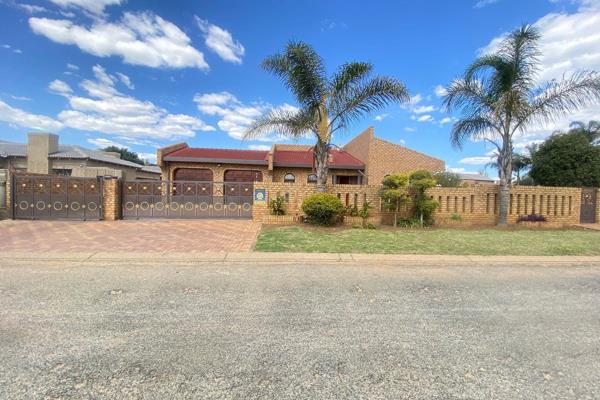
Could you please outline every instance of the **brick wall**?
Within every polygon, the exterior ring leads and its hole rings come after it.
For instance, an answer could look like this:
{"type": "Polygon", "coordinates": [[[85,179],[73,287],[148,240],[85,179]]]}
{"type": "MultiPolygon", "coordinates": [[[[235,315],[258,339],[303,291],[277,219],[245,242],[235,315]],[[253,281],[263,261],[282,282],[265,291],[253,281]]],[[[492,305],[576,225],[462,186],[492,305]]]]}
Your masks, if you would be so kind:
{"type": "Polygon", "coordinates": [[[103,184],[103,219],[107,221],[112,221],[117,220],[121,218],[121,185],[119,179],[104,179],[103,184]]]}
{"type": "MultiPolygon", "coordinates": [[[[426,193],[441,204],[434,215],[435,226],[492,226],[497,223],[499,203],[498,186],[478,186],[455,188],[431,188],[426,193]]],[[[509,210],[509,224],[515,224],[519,215],[540,214],[546,217],[547,221],[543,226],[560,227],[579,223],[581,188],[532,187],[518,186],[511,189],[511,200],[509,210]]],[[[301,204],[306,197],[316,192],[316,187],[312,185],[273,183],[264,182],[255,184],[255,189],[266,189],[266,202],[254,204],[253,215],[254,220],[266,223],[287,223],[299,220],[302,215],[301,204]],[[278,218],[269,215],[268,202],[277,196],[283,196],[286,200],[286,218],[278,218]]],[[[383,205],[378,195],[380,186],[370,185],[328,185],[328,192],[337,195],[345,205],[361,207],[365,200],[371,204],[371,215],[377,221],[382,220],[388,224],[391,220],[390,213],[384,210],[383,205]]],[[[410,209],[400,210],[400,216],[408,217],[410,209]]],[[[600,219],[600,200],[597,210],[600,219]]]]}

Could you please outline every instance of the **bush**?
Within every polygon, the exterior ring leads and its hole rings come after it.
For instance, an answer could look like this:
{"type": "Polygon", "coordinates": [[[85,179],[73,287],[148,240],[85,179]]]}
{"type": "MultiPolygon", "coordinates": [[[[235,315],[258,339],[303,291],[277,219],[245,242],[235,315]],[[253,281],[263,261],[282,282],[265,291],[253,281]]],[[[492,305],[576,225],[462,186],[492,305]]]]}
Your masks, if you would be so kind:
{"type": "Polygon", "coordinates": [[[285,198],[282,196],[277,196],[276,198],[271,200],[269,204],[270,211],[271,215],[285,215],[285,198]]]}
{"type": "Polygon", "coordinates": [[[437,172],[433,174],[433,177],[436,181],[438,186],[445,187],[462,187],[462,182],[459,175],[455,173],[447,171],[443,172],[437,172]]]}
{"type": "Polygon", "coordinates": [[[517,222],[546,222],[546,218],[542,215],[536,214],[531,214],[527,215],[520,215],[518,218],[517,222]]]}
{"type": "Polygon", "coordinates": [[[302,209],[308,218],[309,222],[320,225],[331,225],[339,223],[345,211],[345,208],[340,199],[331,194],[323,193],[318,193],[310,196],[305,199],[302,204],[302,209]]]}

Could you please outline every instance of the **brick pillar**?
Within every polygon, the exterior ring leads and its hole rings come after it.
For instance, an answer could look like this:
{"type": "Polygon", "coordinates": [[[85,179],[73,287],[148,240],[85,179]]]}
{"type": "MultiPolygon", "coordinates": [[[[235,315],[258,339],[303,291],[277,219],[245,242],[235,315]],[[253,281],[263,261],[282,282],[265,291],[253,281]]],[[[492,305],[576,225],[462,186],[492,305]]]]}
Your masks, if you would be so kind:
{"type": "Polygon", "coordinates": [[[107,221],[113,221],[121,218],[121,189],[120,180],[115,178],[104,178],[103,183],[103,218],[107,221]]]}

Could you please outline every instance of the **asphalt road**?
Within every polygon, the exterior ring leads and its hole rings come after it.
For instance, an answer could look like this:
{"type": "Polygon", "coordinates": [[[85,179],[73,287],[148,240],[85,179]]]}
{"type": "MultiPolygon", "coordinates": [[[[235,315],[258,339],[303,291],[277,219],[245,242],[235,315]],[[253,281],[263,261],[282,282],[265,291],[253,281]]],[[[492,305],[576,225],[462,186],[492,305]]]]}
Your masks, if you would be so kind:
{"type": "Polygon", "coordinates": [[[0,265],[0,399],[76,398],[215,399],[600,399],[600,267],[582,266],[519,267],[515,266],[462,267],[416,266],[297,265],[111,266],[65,266],[31,261],[31,265],[0,265]]]}

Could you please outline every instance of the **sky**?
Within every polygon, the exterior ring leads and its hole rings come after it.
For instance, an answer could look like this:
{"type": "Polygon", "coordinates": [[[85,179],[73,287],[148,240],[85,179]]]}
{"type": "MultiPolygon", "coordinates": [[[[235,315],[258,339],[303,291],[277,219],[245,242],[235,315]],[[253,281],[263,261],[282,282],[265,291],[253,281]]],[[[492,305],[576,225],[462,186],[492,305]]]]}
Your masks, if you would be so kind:
{"type": "MultiPolygon", "coordinates": [[[[341,145],[369,126],[374,126],[376,136],[445,160],[448,169],[465,172],[483,171],[493,149],[482,142],[469,142],[460,150],[449,145],[450,130],[458,115],[447,114],[441,106],[442,89],[461,74],[477,56],[494,47],[505,34],[525,23],[535,24],[542,32],[539,83],[581,70],[600,70],[600,0],[495,0],[353,1],[284,0],[270,1],[50,0],[30,1],[0,0],[0,139],[26,143],[28,132],[43,131],[59,134],[61,143],[99,149],[112,144],[133,150],[152,163],[156,161],[156,148],[183,141],[194,147],[266,149],[273,143],[290,143],[275,133],[255,140],[242,140],[245,129],[254,118],[274,108],[297,106],[293,97],[280,81],[260,68],[261,60],[282,50],[288,40],[302,40],[313,46],[324,59],[330,74],[343,63],[363,60],[374,64],[376,74],[393,76],[403,81],[411,94],[411,104],[394,104],[362,119],[345,132],[335,135],[334,144],[341,145]]],[[[597,105],[545,126],[535,126],[514,138],[517,151],[548,136],[554,130],[567,128],[571,120],[600,119],[600,109],[597,105]]],[[[300,143],[312,143],[309,137],[300,143]]]]}

